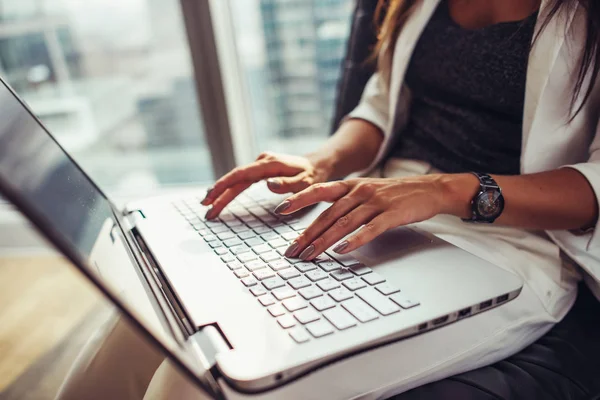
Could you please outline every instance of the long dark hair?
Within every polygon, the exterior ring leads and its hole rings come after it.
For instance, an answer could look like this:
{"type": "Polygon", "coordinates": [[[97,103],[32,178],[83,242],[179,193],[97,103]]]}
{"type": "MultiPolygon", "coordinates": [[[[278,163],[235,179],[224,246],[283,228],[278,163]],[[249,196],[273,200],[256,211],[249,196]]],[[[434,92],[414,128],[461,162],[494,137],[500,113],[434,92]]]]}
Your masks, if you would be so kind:
{"type": "MultiPolygon", "coordinates": [[[[574,86],[570,104],[571,120],[579,113],[591,95],[596,81],[600,72],[600,0],[550,0],[546,17],[534,38],[533,43],[538,39],[539,35],[547,26],[551,19],[556,17],[559,13],[569,11],[578,6],[582,6],[586,13],[586,27],[585,42],[577,73],[577,79],[574,86]],[[589,73],[590,79],[581,102],[576,106],[584,88],[589,73]]],[[[389,68],[391,68],[391,58],[396,39],[404,23],[417,4],[419,0],[379,0],[375,14],[375,22],[378,27],[378,41],[374,50],[374,57],[378,58],[380,70],[386,78],[389,77],[389,68]]]]}

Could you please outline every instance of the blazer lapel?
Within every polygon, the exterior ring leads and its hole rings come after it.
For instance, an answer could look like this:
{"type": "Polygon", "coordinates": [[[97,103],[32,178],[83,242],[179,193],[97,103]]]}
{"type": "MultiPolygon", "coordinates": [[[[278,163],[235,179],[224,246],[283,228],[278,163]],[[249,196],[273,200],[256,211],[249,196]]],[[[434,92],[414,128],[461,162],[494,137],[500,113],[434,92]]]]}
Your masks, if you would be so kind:
{"type": "Polygon", "coordinates": [[[539,36],[537,34],[549,11],[551,5],[549,0],[542,0],[540,11],[534,34],[534,39],[537,37],[529,57],[526,84],[525,100],[523,122],[523,149],[525,147],[534,123],[540,104],[540,100],[544,94],[552,70],[558,58],[562,46],[571,23],[576,12],[576,6],[572,7],[568,10],[560,11],[552,18],[539,36]]]}
{"type": "MultiPolygon", "coordinates": [[[[399,36],[395,46],[392,63],[390,81],[390,115],[396,115],[400,90],[405,77],[406,70],[416,44],[421,34],[441,0],[421,0],[414,11],[412,16],[407,20],[399,36]]],[[[390,129],[394,130],[394,125],[396,118],[392,118],[390,129]]]]}

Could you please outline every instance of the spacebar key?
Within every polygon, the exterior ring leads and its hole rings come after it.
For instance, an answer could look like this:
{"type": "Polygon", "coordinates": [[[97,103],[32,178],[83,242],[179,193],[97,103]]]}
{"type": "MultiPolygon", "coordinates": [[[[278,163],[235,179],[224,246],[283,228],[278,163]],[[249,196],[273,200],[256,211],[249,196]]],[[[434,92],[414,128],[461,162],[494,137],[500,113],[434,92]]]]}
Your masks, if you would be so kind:
{"type": "Polygon", "coordinates": [[[353,298],[343,302],[340,304],[357,319],[361,322],[367,322],[378,318],[378,314],[369,306],[361,300],[357,298],[353,298]]]}

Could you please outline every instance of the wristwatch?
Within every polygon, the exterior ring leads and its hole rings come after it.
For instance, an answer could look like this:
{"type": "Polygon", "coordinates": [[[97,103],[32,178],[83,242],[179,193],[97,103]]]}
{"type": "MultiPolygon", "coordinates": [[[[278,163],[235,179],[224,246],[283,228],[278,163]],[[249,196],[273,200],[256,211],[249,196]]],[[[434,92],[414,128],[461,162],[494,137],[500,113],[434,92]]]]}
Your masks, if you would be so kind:
{"type": "Polygon", "coordinates": [[[483,173],[472,172],[480,180],[480,190],[473,198],[471,202],[471,209],[472,213],[471,217],[463,220],[467,222],[484,223],[493,223],[501,214],[504,208],[504,199],[500,187],[490,175],[483,173]]]}

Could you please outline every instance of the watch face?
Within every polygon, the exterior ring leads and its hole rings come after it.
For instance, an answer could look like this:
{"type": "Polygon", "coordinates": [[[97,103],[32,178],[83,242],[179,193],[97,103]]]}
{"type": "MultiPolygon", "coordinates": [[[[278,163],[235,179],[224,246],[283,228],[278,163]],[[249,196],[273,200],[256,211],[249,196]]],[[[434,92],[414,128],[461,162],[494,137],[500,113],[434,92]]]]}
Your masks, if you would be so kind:
{"type": "Polygon", "coordinates": [[[481,217],[486,218],[492,219],[499,215],[503,208],[503,200],[502,196],[500,192],[496,190],[489,190],[480,194],[477,199],[477,209],[478,213],[481,217]]]}

